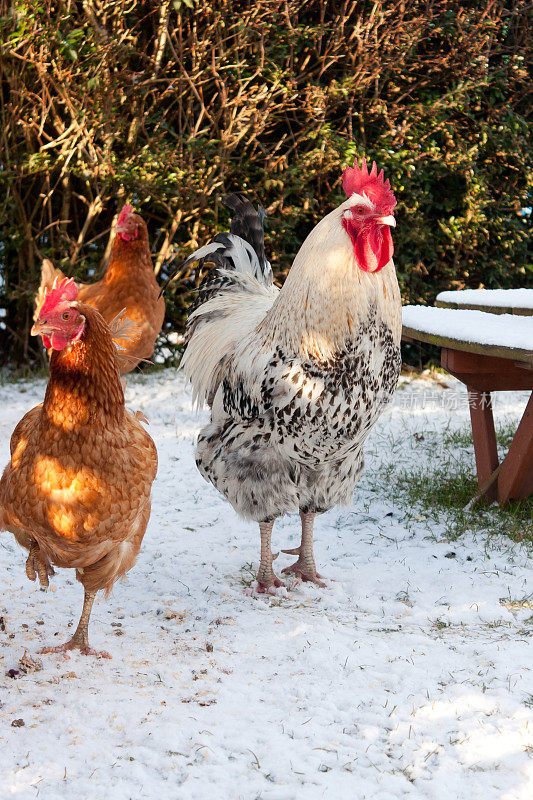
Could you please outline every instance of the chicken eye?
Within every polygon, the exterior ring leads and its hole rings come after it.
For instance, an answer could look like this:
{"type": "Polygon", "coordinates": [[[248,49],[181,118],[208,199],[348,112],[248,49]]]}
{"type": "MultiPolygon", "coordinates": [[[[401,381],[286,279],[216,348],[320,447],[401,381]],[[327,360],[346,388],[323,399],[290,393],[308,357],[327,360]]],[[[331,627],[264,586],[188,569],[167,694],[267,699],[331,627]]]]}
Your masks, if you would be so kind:
{"type": "Polygon", "coordinates": [[[68,321],[71,317],[72,316],[70,311],[66,311],[62,313],[62,318],[64,321],[68,321]]]}
{"type": "Polygon", "coordinates": [[[359,215],[361,215],[365,213],[365,208],[361,206],[360,206],[356,208],[356,213],[359,215]]]}

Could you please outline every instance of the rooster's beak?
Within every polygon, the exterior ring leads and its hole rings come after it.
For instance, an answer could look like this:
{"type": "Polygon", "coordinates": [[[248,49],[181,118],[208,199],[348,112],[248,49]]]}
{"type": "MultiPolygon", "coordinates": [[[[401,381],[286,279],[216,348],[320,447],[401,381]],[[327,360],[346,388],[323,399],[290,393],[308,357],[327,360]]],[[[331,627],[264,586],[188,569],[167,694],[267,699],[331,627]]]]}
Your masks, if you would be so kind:
{"type": "Polygon", "coordinates": [[[396,227],[396,221],[393,215],[392,214],[387,216],[377,218],[377,222],[383,225],[387,225],[391,227],[396,227]]]}

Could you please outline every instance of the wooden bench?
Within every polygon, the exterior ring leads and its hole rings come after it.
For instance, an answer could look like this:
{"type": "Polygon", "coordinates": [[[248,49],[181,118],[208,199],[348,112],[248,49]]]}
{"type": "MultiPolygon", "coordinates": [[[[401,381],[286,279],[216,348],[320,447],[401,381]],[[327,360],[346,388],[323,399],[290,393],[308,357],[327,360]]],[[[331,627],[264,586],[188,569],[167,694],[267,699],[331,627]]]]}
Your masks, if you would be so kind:
{"type": "MultiPolygon", "coordinates": [[[[405,306],[403,310],[403,339],[409,342],[420,341],[441,346],[441,365],[467,386],[468,392],[479,492],[478,496],[490,502],[496,499],[502,505],[513,499],[524,499],[533,493],[533,315],[533,301],[529,313],[522,313],[528,306],[528,300],[517,315],[487,313],[476,309],[488,307],[483,303],[490,298],[481,298],[479,306],[466,308],[460,298],[455,308],[449,307],[454,300],[439,295],[440,307],[405,306]],[[531,390],[531,395],[508,452],[503,461],[499,464],[490,392],[504,390],[531,390]]],[[[507,306],[501,304],[496,307],[507,310],[507,306]]]]}

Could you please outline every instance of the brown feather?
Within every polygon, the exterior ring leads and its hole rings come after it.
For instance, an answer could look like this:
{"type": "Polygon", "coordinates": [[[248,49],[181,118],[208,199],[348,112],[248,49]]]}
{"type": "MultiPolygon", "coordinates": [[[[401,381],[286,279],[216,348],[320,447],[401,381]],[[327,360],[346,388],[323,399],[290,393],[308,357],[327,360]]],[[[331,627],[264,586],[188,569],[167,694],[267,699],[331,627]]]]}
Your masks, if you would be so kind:
{"type": "MultiPolygon", "coordinates": [[[[132,370],[142,361],[152,355],[155,341],[161,329],[165,312],[165,300],[159,297],[159,288],[154,274],[146,224],[139,215],[131,215],[138,227],[138,238],[125,243],[118,234],[115,238],[107,271],[103,279],[92,284],[77,283],[80,301],[98,310],[109,325],[122,310],[127,318],[133,322],[138,330],[136,337],[122,339],[117,335],[117,341],[121,348],[118,357],[120,374],[125,374],[132,370]]],[[[41,283],[36,300],[36,314],[42,303],[45,287],[50,288],[56,275],[64,277],[62,272],[54,268],[50,261],[44,260],[42,268],[41,283]]]]}
{"type": "Polygon", "coordinates": [[[157,468],[157,453],[152,439],[140,424],[125,408],[116,352],[109,329],[99,313],[81,302],[78,307],[86,319],[85,332],[79,341],[52,355],[49,380],[43,404],[31,410],[17,425],[11,439],[11,459],[0,482],[0,522],[26,548],[32,539],[38,542],[43,559],[57,566],[77,568],[79,580],[91,591],[111,589],[113,582],[132,566],[138,553],[150,514],[150,492],[157,468]]]}

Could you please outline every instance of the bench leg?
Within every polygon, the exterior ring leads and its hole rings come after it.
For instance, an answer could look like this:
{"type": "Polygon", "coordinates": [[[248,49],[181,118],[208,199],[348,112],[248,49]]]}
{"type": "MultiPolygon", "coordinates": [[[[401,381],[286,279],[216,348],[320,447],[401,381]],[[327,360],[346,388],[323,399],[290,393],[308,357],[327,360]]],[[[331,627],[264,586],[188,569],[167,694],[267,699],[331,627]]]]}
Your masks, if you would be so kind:
{"type": "Polygon", "coordinates": [[[502,464],[498,479],[498,502],[503,505],[511,499],[524,499],[533,493],[533,393],[532,393],[508,452],[502,464]]]}
{"type": "MultiPolygon", "coordinates": [[[[492,408],[491,394],[487,392],[481,392],[468,388],[468,393],[477,475],[478,487],[484,486],[498,466],[498,456],[492,408]]],[[[497,488],[496,481],[489,484],[484,494],[484,499],[491,502],[497,498],[497,488]]]]}

